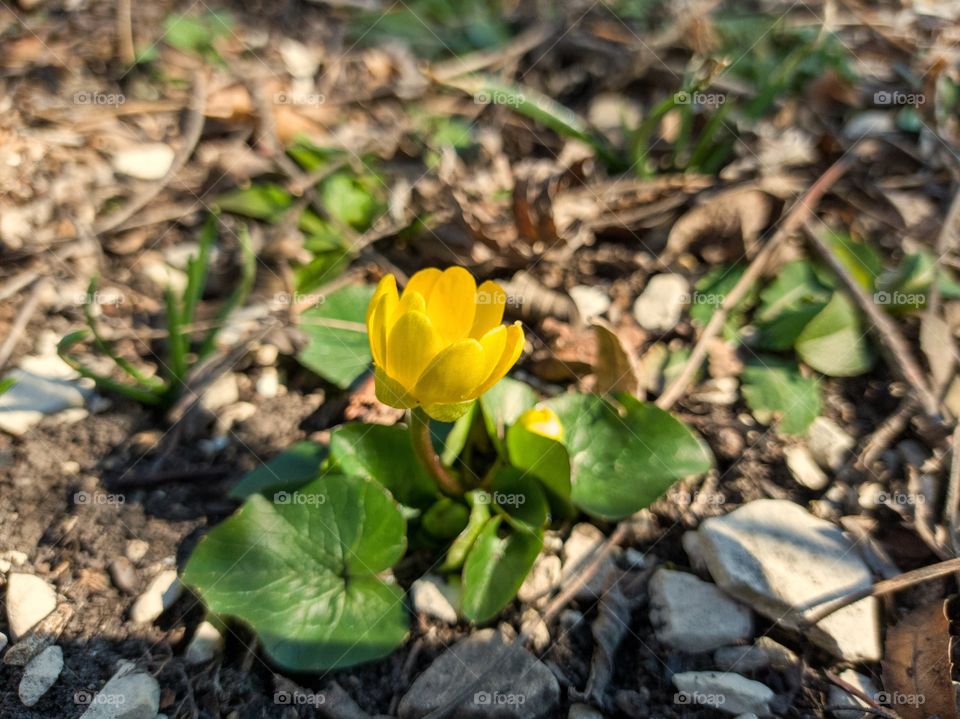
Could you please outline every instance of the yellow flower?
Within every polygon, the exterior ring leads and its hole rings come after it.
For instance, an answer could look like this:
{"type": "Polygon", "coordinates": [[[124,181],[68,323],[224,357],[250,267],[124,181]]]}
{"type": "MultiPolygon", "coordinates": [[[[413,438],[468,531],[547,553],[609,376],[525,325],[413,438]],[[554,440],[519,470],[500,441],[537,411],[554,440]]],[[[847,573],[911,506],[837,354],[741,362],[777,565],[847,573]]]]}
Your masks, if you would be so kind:
{"type": "Polygon", "coordinates": [[[524,334],[519,324],[501,326],[506,300],[505,291],[496,282],[486,281],[478,288],[472,275],[462,267],[451,267],[444,271],[434,268],[423,269],[412,276],[402,295],[398,295],[395,277],[386,275],[378,285],[367,310],[366,322],[375,369],[376,393],[381,402],[397,408],[421,407],[434,419],[452,421],[466,412],[471,402],[500,380],[519,358],[524,344],[524,334]]]}
{"type": "Polygon", "coordinates": [[[564,428],[558,415],[548,407],[536,407],[526,411],[519,417],[518,421],[523,428],[532,433],[537,434],[552,440],[562,442],[564,438],[564,428]]]}

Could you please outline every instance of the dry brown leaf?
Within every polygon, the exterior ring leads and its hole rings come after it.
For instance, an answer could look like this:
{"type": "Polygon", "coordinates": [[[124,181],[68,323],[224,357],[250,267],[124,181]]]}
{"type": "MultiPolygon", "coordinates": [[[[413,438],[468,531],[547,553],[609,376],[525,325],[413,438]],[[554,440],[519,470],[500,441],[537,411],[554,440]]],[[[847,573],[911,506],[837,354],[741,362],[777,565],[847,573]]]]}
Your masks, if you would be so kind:
{"type": "Polygon", "coordinates": [[[922,318],[920,332],[920,342],[921,348],[925,355],[934,381],[934,390],[938,394],[948,385],[954,375],[955,365],[953,338],[948,324],[938,316],[925,313],[922,318]]]}
{"type": "Polygon", "coordinates": [[[595,335],[597,348],[594,372],[597,392],[604,393],[627,392],[641,399],[646,395],[640,387],[634,360],[630,352],[624,345],[619,335],[610,324],[600,319],[594,319],[592,323],[595,335]]]}
{"type": "Polygon", "coordinates": [[[663,261],[669,263],[681,254],[699,244],[701,253],[708,262],[737,261],[745,255],[749,257],[753,255],[754,246],[762,231],[770,222],[774,206],[773,200],[766,194],[757,190],[734,189],[717,193],[703,203],[692,208],[675,223],[669,235],[663,261]]]}
{"type": "Polygon", "coordinates": [[[887,698],[894,698],[895,709],[903,719],[925,719],[936,715],[944,719],[957,719],[958,713],[954,686],[951,679],[950,643],[949,622],[946,612],[947,602],[937,602],[911,612],[895,626],[888,629],[885,645],[885,657],[882,663],[883,682],[887,698]]]}

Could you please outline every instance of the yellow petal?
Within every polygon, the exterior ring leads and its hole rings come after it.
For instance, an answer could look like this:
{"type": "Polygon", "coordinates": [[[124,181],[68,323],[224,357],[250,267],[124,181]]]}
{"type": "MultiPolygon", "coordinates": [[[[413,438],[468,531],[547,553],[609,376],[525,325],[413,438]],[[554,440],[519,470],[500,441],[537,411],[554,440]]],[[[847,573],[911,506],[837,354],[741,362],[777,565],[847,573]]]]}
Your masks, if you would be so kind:
{"type": "Polygon", "coordinates": [[[478,340],[493,328],[500,325],[504,313],[507,295],[498,283],[489,280],[482,283],[476,292],[476,315],[469,336],[478,340]]]}
{"type": "MultiPolygon", "coordinates": [[[[489,331],[479,340],[484,350],[484,369],[481,382],[485,381],[497,366],[504,353],[506,346],[508,331],[506,326],[500,325],[489,331]]],[[[477,396],[478,392],[472,395],[477,396]]]]}
{"type": "Polygon", "coordinates": [[[384,404],[395,408],[406,409],[416,406],[417,402],[400,384],[388,376],[384,370],[380,367],[374,367],[375,387],[375,393],[378,400],[384,404]]]}
{"type": "Polygon", "coordinates": [[[504,351],[492,372],[480,385],[475,394],[478,396],[486,391],[500,380],[518,360],[524,346],[524,334],[519,322],[506,327],[507,334],[504,351]]]}
{"type": "Polygon", "coordinates": [[[419,377],[441,350],[442,344],[427,315],[419,311],[408,311],[400,314],[389,333],[387,341],[387,374],[406,388],[412,388],[419,377]]]}
{"type": "Polygon", "coordinates": [[[429,298],[430,293],[442,273],[438,268],[427,268],[417,272],[411,277],[404,290],[404,295],[413,292],[417,292],[425,299],[429,298]]]}
{"type": "Polygon", "coordinates": [[[379,300],[368,315],[367,324],[367,329],[371,352],[375,365],[380,366],[385,366],[386,358],[386,342],[387,334],[386,329],[390,315],[395,311],[396,299],[388,294],[380,295],[379,300]],[[390,306],[391,301],[393,306],[390,306]]]}
{"type": "Polygon", "coordinates": [[[467,337],[473,325],[476,308],[476,283],[471,274],[462,267],[451,267],[444,271],[434,285],[427,301],[427,312],[438,334],[448,342],[453,342],[467,337]]]}
{"type": "Polygon", "coordinates": [[[483,347],[477,340],[465,339],[456,342],[444,349],[429,366],[416,383],[413,393],[423,405],[453,404],[469,400],[472,392],[483,379],[483,374],[486,370],[483,347]]]}
{"type": "Polygon", "coordinates": [[[416,291],[409,291],[405,290],[398,304],[398,315],[406,312],[413,311],[421,312],[426,314],[426,304],[424,296],[416,291]]]}
{"type": "Polygon", "coordinates": [[[396,281],[394,275],[385,275],[379,282],[367,308],[366,315],[366,321],[369,326],[372,313],[379,302],[381,297],[388,294],[392,294],[396,299],[398,296],[396,281]]]}

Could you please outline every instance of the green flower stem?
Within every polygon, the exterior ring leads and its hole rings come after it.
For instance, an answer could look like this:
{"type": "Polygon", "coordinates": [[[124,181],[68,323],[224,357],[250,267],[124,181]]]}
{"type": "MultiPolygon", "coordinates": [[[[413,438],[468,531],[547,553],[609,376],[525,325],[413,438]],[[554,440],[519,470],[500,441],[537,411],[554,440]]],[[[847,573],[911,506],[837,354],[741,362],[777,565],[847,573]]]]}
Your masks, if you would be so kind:
{"type": "Polygon", "coordinates": [[[419,406],[411,410],[409,418],[409,424],[414,451],[423,466],[445,494],[453,496],[462,496],[464,492],[458,479],[444,466],[436,452],[432,442],[429,424],[430,418],[419,406]]]}

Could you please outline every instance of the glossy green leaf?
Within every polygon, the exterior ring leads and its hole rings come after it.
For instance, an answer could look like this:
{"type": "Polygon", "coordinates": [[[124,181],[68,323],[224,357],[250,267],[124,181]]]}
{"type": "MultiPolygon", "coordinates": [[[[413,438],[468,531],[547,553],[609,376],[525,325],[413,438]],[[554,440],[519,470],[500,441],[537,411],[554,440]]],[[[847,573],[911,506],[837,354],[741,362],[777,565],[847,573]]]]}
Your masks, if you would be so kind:
{"type": "Polygon", "coordinates": [[[461,502],[448,497],[444,497],[437,501],[424,512],[421,523],[425,531],[434,538],[441,540],[450,540],[455,538],[466,528],[470,512],[469,508],[461,502]]]}
{"type": "Polygon", "coordinates": [[[542,530],[535,532],[511,525],[501,516],[491,518],[484,526],[467,557],[462,574],[462,613],[474,623],[483,623],[492,619],[514,598],[542,548],[543,540],[542,530]]]}
{"type": "Polygon", "coordinates": [[[229,497],[242,500],[256,493],[271,493],[281,490],[291,491],[318,477],[322,465],[327,456],[327,447],[316,442],[305,440],[294,444],[267,462],[260,465],[246,474],[230,489],[229,497]]]}
{"type": "Polygon", "coordinates": [[[382,205],[376,196],[374,183],[368,178],[355,178],[346,172],[339,172],[328,178],[321,184],[320,193],[323,206],[333,218],[359,231],[367,229],[382,209],[382,205]]]}
{"type": "Polygon", "coordinates": [[[748,361],[741,375],[742,393],[753,414],[759,422],[766,424],[777,422],[780,433],[794,435],[803,434],[816,417],[820,415],[821,407],[818,381],[814,378],[804,378],[796,363],[769,356],[764,356],[748,361]]]}
{"type": "Polygon", "coordinates": [[[405,521],[393,500],[381,486],[358,477],[327,475],[274,502],[254,493],[237,513],[210,531],[197,546],[183,571],[183,582],[197,589],[211,612],[233,616],[253,626],[265,651],[279,665],[292,671],[317,671],[350,666],[386,656],[405,640],[409,627],[402,588],[381,577],[405,553],[405,521]]]}
{"type": "Polygon", "coordinates": [[[570,457],[563,443],[528,430],[519,423],[515,423],[508,428],[506,440],[510,462],[515,467],[528,472],[542,482],[547,492],[554,512],[559,516],[570,516],[572,507],[570,500],[571,489],[570,478],[570,457]]]}
{"type": "Polygon", "coordinates": [[[330,459],[332,466],[347,474],[352,474],[375,480],[388,489],[400,503],[410,507],[425,508],[435,502],[439,495],[434,483],[423,468],[414,453],[409,432],[404,426],[393,426],[353,423],[335,427],[330,438],[330,459]]]}
{"type": "Polygon", "coordinates": [[[278,222],[294,203],[294,198],[282,186],[271,183],[262,183],[227,193],[217,198],[216,204],[221,210],[240,215],[269,222],[278,222]]]}
{"type": "Polygon", "coordinates": [[[529,385],[506,376],[479,399],[484,421],[488,434],[502,454],[506,454],[505,437],[506,429],[515,422],[522,413],[536,405],[537,395],[529,385]]]}
{"type": "Polygon", "coordinates": [[[648,506],[679,478],[705,473],[713,462],[707,447],[682,423],[667,412],[625,394],[617,395],[621,409],[595,394],[566,394],[545,403],[557,413],[566,430],[565,444],[571,457],[572,502],[579,508],[593,515],[610,519],[620,519],[648,506]]]}
{"type": "Polygon", "coordinates": [[[810,321],[797,339],[795,346],[797,353],[805,363],[823,374],[836,377],[848,377],[863,374],[873,366],[875,356],[866,338],[866,331],[859,313],[850,300],[842,293],[836,291],[827,306],[810,321]]]}
{"type": "Polygon", "coordinates": [[[308,339],[306,346],[298,353],[298,360],[305,366],[342,389],[346,388],[370,366],[371,358],[365,324],[366,309],[373,292],[373,287],[366,285],[349,285],[325,296],[323,303],[304,312],[301,318],[301,329],[308,339]]]}
{"type": "Polygon", "coordinates": [[[474,543],[491,516],[491,499],[488,493],[478,490],[467,493],[466,498],[470,506],[470,513],[467,525],[454,541],[448,550],[442,569],[448,571],[461,568],[474,543]]]}
{"type": "Polygon", "coordinates": [[[787,264],[779,270],[776,279],[760,294],[760,305],[755,315],[755,321],[760,332],[757,344],[763,348],[773,350],[785,350],[791,347],[808,322],[829,302],[833,290],[820,281],[812,264],[804,259],[787,264]]]}
{"type": "MultiPolygon", "coordinates": [[[[740,279],[747,268],[744,264],[717,267],[706,273],[695,285],[690,311],[690,319],[702,327],[706,325],[740,279]]],[[[726,338],[731,339],[736,337],[740,329],[746,323],[745,312],[756,302],[756,291],[751,291],[738,303],[728,315],[723,331],[726,338]]]]}
{"type": "Polygon", "coordinates": [[[861,287],[869,292],[873,291],[877,280],[884,271],[883,260],[877,249],[867,242],[855,240],[846,232],[829,231],[825,237],[826,241],[834,255],[861,287]]]}
{"type": "Polygon", "coordinates": [[[544,489],[535,477],[514,467],[504,466],[497,471],[491,486],[491,495],[494,507],[508,515],[515,521],[534,531],[544,527],[550,519],[550,509],[544,489]]]}

